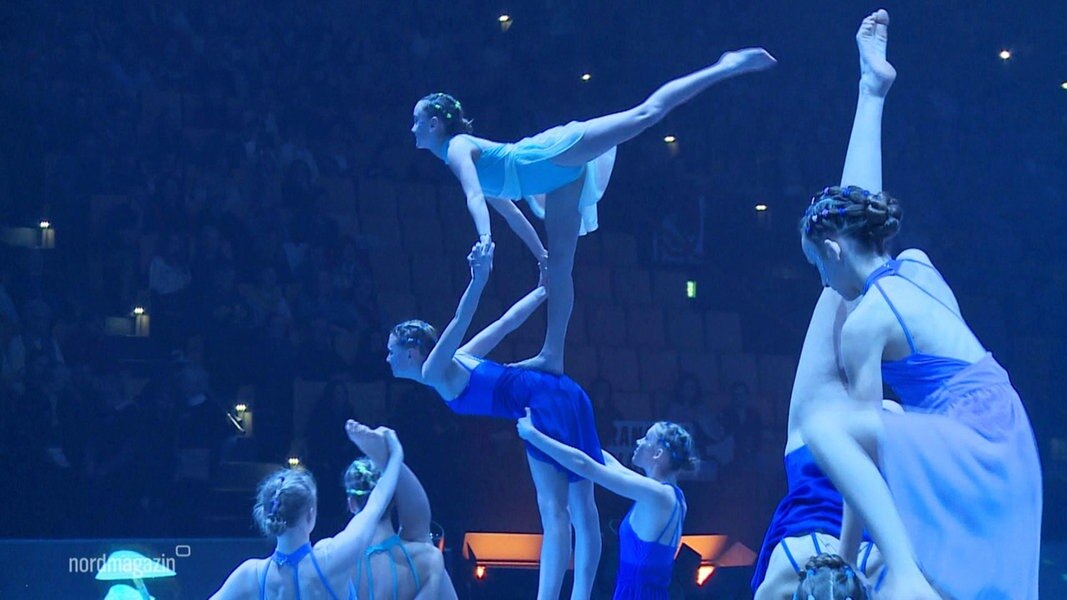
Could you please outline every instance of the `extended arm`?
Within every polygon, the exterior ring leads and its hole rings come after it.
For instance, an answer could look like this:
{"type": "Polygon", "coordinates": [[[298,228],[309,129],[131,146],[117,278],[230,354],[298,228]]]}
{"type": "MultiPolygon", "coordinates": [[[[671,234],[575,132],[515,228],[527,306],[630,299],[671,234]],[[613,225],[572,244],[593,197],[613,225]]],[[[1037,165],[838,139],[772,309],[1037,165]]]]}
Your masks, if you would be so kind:
{"type": "Polygon", "coordinates": [[[673,501],[673,495],[668,488],[654,480],[624,468],[620,469],[603,465],[579,450],[564,444],[542,433],[533,426],[528,407],[525,416],[519,420],[517,425],[519,436],[549,456],[565,468],[617,494],[637,501],[656,502],[666,502],[673,501]]]}
{"type": "Polygon", "coordinates": [[[515,303],[498,319],[481,331],[465,345],[460,350],[474,356],[485,356],[493,349],[509,334],[521,326],[545,300],[547,296],[547,292],[544,287],[539,286],[515,303]]]}
{"type": "Polygon", "coordinates": [[[547,253],[536,231],[526,216],[514,201],[496,198],[489,198],[488,203],[503,217],[510,227],[529,249],[539,263],[545,263],[547,259],[547,253]]]}
{"type": "MultiPolygon", "coordinates": [[[[859,404],[863,409],[881,411],[882,396],[881,357],[887,338],[886,326],[878,320],[861,318],[870,314],[870,307],[864,307],[864,314],[857,315],[862,319],[854,319],[847,322],[841,333],[841,348],[843,361],[849,384],[849,396],[851,401],[859,404]]],[[[841,553],[843,558],[855,565],[864,526],[862,516],[846,501],[844,505],[841,538],[841,553]]]]}
{"type": "MultiPolygon", "coordinates": [[[[346,527],[333,538],[331,552],[336,559],[332,565],[343,565],[349,568],[354,564],[371,540],[377,524],[381,519],[393,498],[397,485],[404,457],[402,448],[393,431],[379,427],[380,435],[384,436],[389,448],[389,458],[380,478],[368,497],[367,503],[361,511],[352,517],[346,527]]],[[[345,426],[351,439],[359,424],[350,420],[345,426]]]]}
{"type": "Polygon", "coordinates": [[[485,242],[491,240],[491,224],[486,200],[477,173],[473,159],[474,146],[465,138],[457,138],[449,145],[447,160],[448,164],[459,181],[463,189],[466,199],[467,207],[473,219],[480,241],[485,242]]]}
{"type": "Polygon", "coordinates": [[[478,243],[467,257],[471,267],[472,278],[460,301],[453,318],[445,329],[423,365],[423,378],[430,386],[442,380],[470,325],[487,282],[492,263],[493,245],[478,243]]]}

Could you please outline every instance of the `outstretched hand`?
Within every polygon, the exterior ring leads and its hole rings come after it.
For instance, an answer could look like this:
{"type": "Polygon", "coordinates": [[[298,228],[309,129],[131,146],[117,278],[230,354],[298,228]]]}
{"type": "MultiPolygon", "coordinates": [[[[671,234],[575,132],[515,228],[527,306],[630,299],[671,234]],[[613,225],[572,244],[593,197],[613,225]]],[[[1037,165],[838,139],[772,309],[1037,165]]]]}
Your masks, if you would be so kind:
{"type": "Polygon", "coordinates": [[[521,417],[517,420],[516,426],[519,437],[525,440],[530,440],[537,431],[537,430],[532,421],[530,407],[525,407],[525,416],[521,417]]]}
{"type": "Polygon", "coordinates": [[[493,255],[496,245],[492,242],[478,242],[473,247],[467,258],[471,271],[471,275],[472,279],[487,279],[492,269],[493,255]]]}

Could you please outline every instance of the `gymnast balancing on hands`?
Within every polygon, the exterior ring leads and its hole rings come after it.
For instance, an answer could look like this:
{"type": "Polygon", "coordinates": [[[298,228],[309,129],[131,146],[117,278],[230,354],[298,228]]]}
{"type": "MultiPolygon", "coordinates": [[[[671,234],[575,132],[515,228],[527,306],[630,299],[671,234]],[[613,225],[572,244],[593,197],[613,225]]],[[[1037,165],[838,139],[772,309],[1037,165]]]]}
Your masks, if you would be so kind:
{"type": "Polygon", "coordinates": [[[412,131],[417,148],[429,150],[449,166],[461,184],[481,242],[492,241],[487,204],[497,210],[535,256],[542,270],[548,272],[547,286],[553,291],[548,301],[547,330],[540,354],[519,365],[557,373],[563,373],[565,337],[574,300],[572,273],[578,236],[597,229],[596,205],[609,182],[617,146],[633,138],[664,118],[668,113],[717,82],[742,74],[769,68],[777,61],[762,49],[752,48],[726,53],[715,64],[664,84],[640,104],[621,112],[553,128],[513,144],[504,144],[471,135],[471,126],[459,101],[445,93],[426,95],[414,106],[412,131]],[[514,202],[526,198],[534,212],[545,220],[549,248],[547,252],[532,226],[514,202]]]}
{"type": "MultiPolygon", "coordinates": [[[[463,344],[492,267],[493,243],[478,242],[468,256],[472,279],[462,296],[454,316],[440,336],[432,326],[422,321],[406,321],[395,326],[389,336],[387,360],[395,377],[409,379],[433,388],[455,413],[518,419],[530,406],[534,423],[546,434],[585,453],[594,460],[604,461],[589,397],[574,381],[564,375],[502,365],[483,358],[509,333],[515,330],[539,307],[549,293],[541,285],[514,304],[503,316],[463,344]]],[[[570,556],[570,526],[575,529],[573,600],[588,600],[601,554],[600,524],[591,482],[572,472],[535,447],[527,443],[527,459],[536,490],[543,531],[538,588],[538,600],[558,599],[570,556]]]]}
{"type": "Polygon", "coordinates": [[[896,200],[881,191],[881,109],[896,72],[885,58],[889,14],[880,10],[873,14],[873,27],[858,36],[861,60],[860,94],[842,184],[816,193],[801,222],[802,248],[824,283],[854,305],[840,329],[840,355],[847,382],[848,401],[810,414],[800,432],[815,458],[845,499],[842,556],[854,565],[859,532],[864,525],[884,556],[888,572],[879,595],[896,600],[947,598],[1036,598],[1042,503],[1041,473],[1034,435],[1025,409],[1007,374],[967,326],[954,293],[923,251],[909,248],[892,258],[885,244],[900,228],[901,208],[896,200]],[[904,408],[902,415],[880,410],[883,380],[896,391],[904,408]]]}

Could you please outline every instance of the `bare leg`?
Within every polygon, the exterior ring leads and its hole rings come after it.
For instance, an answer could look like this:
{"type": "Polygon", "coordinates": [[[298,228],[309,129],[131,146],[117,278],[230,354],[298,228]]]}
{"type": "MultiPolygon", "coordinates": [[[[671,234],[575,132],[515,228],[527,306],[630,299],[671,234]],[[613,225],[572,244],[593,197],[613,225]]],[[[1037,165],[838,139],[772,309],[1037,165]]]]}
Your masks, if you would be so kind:
{"type": "Polygon", "coordinates": [[[543,531],[538,587],[537,600],[558,600],[562,587],[562,583],[570,558],[570,520],[568,512],[568,483],[565,477],[551,465],[527,456],[536,490],[543,531]]]}
{"type": "Polygon", "coordinates": [[[863,20],[856,36],[860,57],[861,76],[858,102],[843,171],[841,185],[855,185],[874,193],[882,192],[881,125],[885,98],[896,76],[896,70],[887,62],[886,52],[889,18],[887,11],[879,10],[863,20]]]}
{"type": "Polygon", "coordinates": [[[574,574],[571,600],[586,600],[590,598],[601,556],[602,544],[599,514],[595,501],[593,484],[587,479],[568,484],[568,506],[575,533],[574,554],[574,574]]]}
{"type": "Polygon", "coordinates": [[[724,54],[717,63],[698,71],[664,84],[639,105],[628,110],[592,119],[585,123],[585,133],[582,140],[554,160],[557,165],[574,166],[585,164],[610,149],[633,138],[664,118],[670,111],[684,103],[714,84],[728,78],[750,72],[768,69],[776,63],[775,59],[762,48],[750,48],[724,54]]]}
{"type": "Polygon", "coordinates": [[[857,512],[883,555],[888,570],[883,597],[903,600],[940,599],[918,567],[913,550],[902,520],[893,502],[891,493],[877,466],[877,449],[884,434],[883,422],[876,409],[849,408],[846,414],[840,414],[841,408],[833,411],[827,410],[808,419],[803,428],[804,438],[819,464],[838,488],[848,505],[857,512]]]}
{"type": "Polygon", "coordinates": [[[580,178],[574,182],[549,194],[546,203],[545,225],[548,243],[548,289],[547,326],[543,347],[537,356],[515,364],[517,367],[535,369],[556,373],[563,373],[565,340],[574,301],[573,267],[581,220],[578,205],[584,177],[580,178]]]}

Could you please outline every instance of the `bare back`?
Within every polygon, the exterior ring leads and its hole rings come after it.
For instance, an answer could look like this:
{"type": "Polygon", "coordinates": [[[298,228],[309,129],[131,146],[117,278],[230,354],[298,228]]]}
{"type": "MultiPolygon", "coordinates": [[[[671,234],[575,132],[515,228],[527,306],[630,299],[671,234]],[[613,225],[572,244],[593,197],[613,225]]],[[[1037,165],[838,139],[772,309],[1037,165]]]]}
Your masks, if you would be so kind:
{"type": "MultiPolygon", "coordinates": [[[[329,600],[346,598],[348,594],[348,569],[338,568],[336,561],[331,559],[328,545],[320,542],[312,552],[334,595],[327,590],[309,555],[300,561],[298,573],[300,589],[299,594],[302,599],[313,600],[329,600]]],[[[268,558],[250,562],[255,568],[255,597],[259,598],[260,582],[264,582],[263,588],[265,592],[263,596],[268,600],[297,597],[293,582],[293,568],[287,565],[279,567],[268,558]],[[266,568],[265,582],[263,577],[266,568]]]]}
{"type": "Polygon", "coordinates": [[[880,278],[866,293],[854,314],[859,318],[873,318],[896,323],[883,352],[883,361],[900,360],[915,352],[972,362],[978,361],[986,354],[986,350],[964,321],[955,295],[924,253],[916,248],[899,253],[899,275],[880,278]],[[904,326],[912,337],[912,345],[908,340],[904,326]]]}

